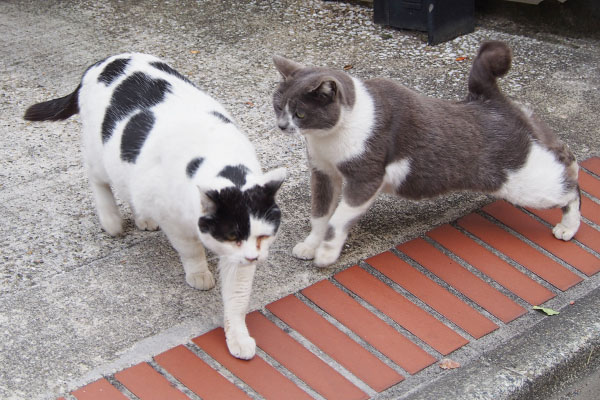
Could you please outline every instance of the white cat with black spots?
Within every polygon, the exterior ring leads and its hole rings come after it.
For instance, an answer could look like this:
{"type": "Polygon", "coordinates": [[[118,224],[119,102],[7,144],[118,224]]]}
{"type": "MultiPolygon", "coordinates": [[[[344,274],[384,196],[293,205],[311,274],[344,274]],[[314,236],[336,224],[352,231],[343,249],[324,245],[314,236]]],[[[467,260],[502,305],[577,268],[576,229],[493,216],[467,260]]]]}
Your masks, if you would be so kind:
{"type": "Polygon", "coordinates": [[[82,142],[83,157],[101,225],[108,234],[115,236],[123,233],[122,219],[112,191],[131,206],[138,229],[154,230],[160,227],[178,253],[184,268],[186,283],[203,291],[214,287],[215,281],[207,263],[205,246],[219,257],[218,267],[224,304],[224,325],[228,348],[235,357],[249,359],[255,355],[255,342],[248,332],[245,321],[256,265],[267,258],[269,246],[273,243],[280,223],[281,214],[274,198],[287,173],[283,167],[263,174],[252,144],[233,122],[232,118],[218,102],[196,87],[186,78],[154,56],[136,53],[112,56],[88,68],[76,90],[67,96],[34,105],[26,111],[25,118],[34,121],[65,119],[79,112],[83,123],[82,142]]]}

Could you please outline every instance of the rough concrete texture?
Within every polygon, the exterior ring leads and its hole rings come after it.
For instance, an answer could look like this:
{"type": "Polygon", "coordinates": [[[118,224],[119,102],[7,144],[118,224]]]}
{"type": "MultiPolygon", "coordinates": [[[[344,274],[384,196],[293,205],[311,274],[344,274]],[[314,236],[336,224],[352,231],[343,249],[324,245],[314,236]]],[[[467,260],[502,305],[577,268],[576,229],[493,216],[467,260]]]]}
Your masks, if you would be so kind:
{"type": "MultiPolygon", "coordinates": [[[[99,226],[80,159],[78,117],[60,123],[27,123],[21,119],[26,107],[36,102],[65,95],[75,88],[82,73],[90,64],[112,54],[134,51],[151,53],[161,57],[223,103],[254,143],[265,169],[286,165],[290,174],[278,198],[285,218],[269,261],[258,269],[251,306],[254,310],[352,264],[463,215],[490,200],[485,195],[457,194],[415,203],[383,195],[352,232],[340,261],[332,268],[321,270],[291,257],[291,247],[308,233],[310,208],[307,164],[302,139],[280,133],[275,127],[270,97],[279,79],[270,57],[279,53],[304,63],[339,68],[346,66],[358,78],[388,77],[429,95],[447,99],[461,99],[471,61],[482,39],[506,40],[514,50],[513,68],[501,84],[506,93],[530,104],[565,140],[580,160],[599,154],[600,42],[597,35],[561,29],[545,22],[516,22],[509,16],[491,11],[478,15],[476,32],[434,47],[426,46],[424,34],[373,25],[372,10],[367,6],[317,0],[189,1],[69,1],[7,0],[0,2],[0,260],[0,399],[51,398],[99,377],[145,359],[221,324],[222,306],[218,290],[202,292],[186,286],[179,260],[163,234],[136,231],[127,207],[121,207],[128,221],[124,237],[110,238],[99,226]]],[[[473,360],[496,344],[487,342],[464,357],[473,360]]],[[[522,333],[513,327],[500,342],[522,333]]],[[[580,296],[592,290],[598,279],[581,289],[580,296]]],[[[537,321],[530,317],[523,330],[537,321]]]]}

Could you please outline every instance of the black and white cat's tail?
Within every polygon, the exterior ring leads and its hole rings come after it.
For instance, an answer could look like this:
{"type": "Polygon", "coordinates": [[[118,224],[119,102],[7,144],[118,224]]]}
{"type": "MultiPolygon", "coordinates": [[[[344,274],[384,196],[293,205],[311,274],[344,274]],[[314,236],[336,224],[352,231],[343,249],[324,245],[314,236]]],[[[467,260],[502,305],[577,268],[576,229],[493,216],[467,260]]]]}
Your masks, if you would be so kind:
{"type": "Polygon", "coordinates": [[[34,121],[54,121],[66,119],[79,112],[78,96],[81,85],[79,85],[75,91],[63,97],[35,104],[29,107],[26,111],[24,117],[25,120],[34,121]]]}
{"type": "Polygon", "coordinates": [[[512,51],[505,43],[498,41],[486,41],[481,45],[471,68],[468,83],[468,100],[474,100],[491,98],[501,95],[501,93],[496,82],[497,78],[504,76],[510,69],[512,57],[512,51]]]}

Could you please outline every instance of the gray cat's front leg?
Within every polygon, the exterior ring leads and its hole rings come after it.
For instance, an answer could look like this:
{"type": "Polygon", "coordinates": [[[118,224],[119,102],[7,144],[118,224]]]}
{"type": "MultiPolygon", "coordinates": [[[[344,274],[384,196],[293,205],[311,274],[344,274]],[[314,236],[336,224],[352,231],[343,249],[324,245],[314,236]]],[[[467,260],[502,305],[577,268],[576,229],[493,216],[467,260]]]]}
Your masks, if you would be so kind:
{"type": "MultiPolygon", "coordinates": [[[[315,253],[314,264],[319,267],[325,267],[331,265],[338,259],[351,227],[363,216],[373,203],[381,189],[382,185],[382,178],[374,177],[370,177],[370,179],[353,179],[349,180],[344,188],[344,192],[341,200],[335,211],[329,221],[323,241],[319,245],[315,253]]],[[[360,178],[360,174],[355,175],[360,178]]]]}
{"type": "Polygon", "coordinates": [[[305,260],[309,260],[315,258],[315,251],[324,240],[327,230],[329,220],[335,209],[335,205],[341,191],[342,183],[341,177],[333,177],[313,168],[311,176],[311,197],[312,201],[311,224],[311,232],[304,240],[296,245],[292,252],[294,257],[305,260]]]}
{"type": "Polygon", "coordinates": [[[219,271],[224,308],[224,327],[227,345],[230,352],[234,357],[242,359],[250,359],[255,356],[256,346],[255,340],[250,336],[245,322],[245,318],[248,307],[256,264],[244,265],[222,258],[219,263],[219,271]]]}
{"type": "Polygon", "coordinates": [[[324,240],[316,250],[314,261],[315,265],[319,267],[325,267],[331,265],[339,258],[344,244],[347,238],[350,229],[370,207],[376,198],[376,195],[360,206],[355,207],[348,204],[343,198],[335,211],[329,222],[324,240]]]}

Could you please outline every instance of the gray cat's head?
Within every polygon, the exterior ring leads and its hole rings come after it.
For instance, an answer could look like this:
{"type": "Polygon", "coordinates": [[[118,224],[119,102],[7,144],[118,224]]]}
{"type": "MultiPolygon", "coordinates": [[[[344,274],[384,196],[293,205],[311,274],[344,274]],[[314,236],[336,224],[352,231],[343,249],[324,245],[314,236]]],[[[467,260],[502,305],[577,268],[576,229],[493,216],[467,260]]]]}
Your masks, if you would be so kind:
{"type": "Polygon", "coordinates": [[[273,95],[273,104],[278,126],[282,131],[291,132],[298,130],[305,135],[325,135],[338,125],[345,109],[351,109],[355,99],[354,86],[351,77],[342,72],[329,69],[313,67],[307,67],[280,56],[275,56],[273,60],[283,79],[273,95]]]}

